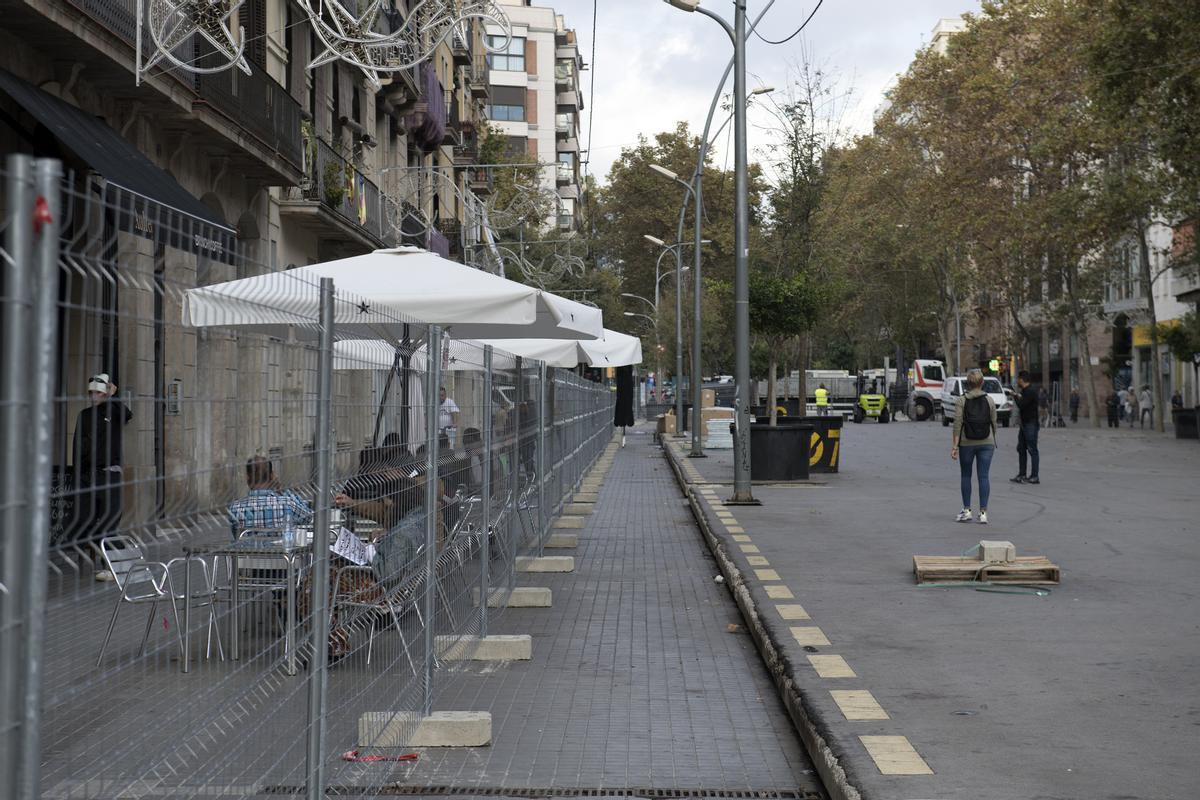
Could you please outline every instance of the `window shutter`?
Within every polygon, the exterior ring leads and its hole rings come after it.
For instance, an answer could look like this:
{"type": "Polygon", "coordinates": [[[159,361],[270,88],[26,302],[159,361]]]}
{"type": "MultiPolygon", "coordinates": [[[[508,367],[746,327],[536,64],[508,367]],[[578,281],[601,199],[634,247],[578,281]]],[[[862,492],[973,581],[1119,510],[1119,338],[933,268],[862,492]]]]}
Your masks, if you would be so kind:
{"type": "Polygon", "coordinates": [[[526,38],[525,43],[525,64],[527,74],[534,75],[538,74],[537,63],[537,46],[535,41],[526,38]]]}
{"type": "Polygon", "coordinates": [[[537,91],[534,89],[527,89],[525,101],[526,113],[526,122],[537,124],[538,121],[537,106],[537,91]]]}

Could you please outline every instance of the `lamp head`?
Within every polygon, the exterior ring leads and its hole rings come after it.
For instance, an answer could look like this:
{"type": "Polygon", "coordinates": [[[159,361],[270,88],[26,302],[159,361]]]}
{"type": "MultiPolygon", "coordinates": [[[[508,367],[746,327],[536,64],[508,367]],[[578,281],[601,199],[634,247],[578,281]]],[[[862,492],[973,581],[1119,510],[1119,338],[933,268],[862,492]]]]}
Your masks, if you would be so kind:
{"type": "Polygon", "coordinates": [[[678,9],[689,12],[694,12],[700,4],[698,0],[663,0],[670,5],[678,9]]]}
{"type": "Polygon", "coordinates": [[[643,238],[653,244],[659,247],[664,247],[666,246],[664,241],[658,238],[648,234],[644,234],[643,238]]]}
{"type": "Polygon", "coordinates": [[[677,174],[670,170],[658,164],[650,164],[649,169],[671,180],[678,180],[677,174]]]}
{"type": "Polygon", "coordinates": [[[760,87],[753,90],[749,93],[752,97],[753,96],[768,94],[775,91],[775,87],[770,86],[766,87],[760,87]]]}

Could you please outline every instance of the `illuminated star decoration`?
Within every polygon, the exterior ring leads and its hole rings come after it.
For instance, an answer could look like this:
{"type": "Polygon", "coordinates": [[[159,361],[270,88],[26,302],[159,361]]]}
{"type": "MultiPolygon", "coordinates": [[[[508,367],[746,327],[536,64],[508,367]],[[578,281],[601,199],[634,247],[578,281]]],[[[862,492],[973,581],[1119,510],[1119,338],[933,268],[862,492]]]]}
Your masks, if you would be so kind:
{"type": "Polygon", "coordinates": [[[164,60],[181,69],[192,73],[209,74],[223,71],[236,66],[249,76],[251,69],[244,56],[245,38],[244,29],[240,27],[236,42],[229,25],[229,20],[245,0],[147,0],[138,0],[137,17],[137,32],[139,43],[144,30],[148,33],[156,51],[143,63],[141,47],[136,48],[136,80],[139,84],[143,75],[164,60]],[[172,52],[197,34],[210,45],[218,62],[216,66],[202,67],[180,59],[172,52]]]}
{"type": "Polygon", "coordinates": [[[375,30],[380,16],[381,0],[370,0],[360,15],[348,10],[340,0],[300,0],[318,37],[325,49],[311,61],[309,69],[337,60],[344,61],[361,69],[373,88],[381,88],[380,73],[391,73],[411,68],[430,58],[437,47],[469,18],[482,18],[504,29],[506,48],[511,28],[508,18],[493,0],[422,0],[409,13],[407,23],[389,34],[375,30]]]}

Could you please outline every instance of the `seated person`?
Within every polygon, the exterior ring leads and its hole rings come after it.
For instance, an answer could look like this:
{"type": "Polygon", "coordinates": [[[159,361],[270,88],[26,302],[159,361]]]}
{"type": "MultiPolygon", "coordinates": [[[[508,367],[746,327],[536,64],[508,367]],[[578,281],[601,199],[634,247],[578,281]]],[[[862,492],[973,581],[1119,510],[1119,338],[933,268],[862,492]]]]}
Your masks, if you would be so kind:
{"type": "Polygon", "coordinates": [[[313,514],[311,507],[293,491],[282,489],[274,473],[271,461],[263,456],[254,456],[246,462],[246,478],[249,489],[248,495],[229,504],[228,511],[232,538],[236,539],[244,530],[255,529],[282,530],[290,513],[295,525],[311,522],[313,514]]]}
{"type": "MultiPolygon", "coordinates": [[[[334,499],[334,505],[380,523],[382,531],[371,538],[377,552],[369,573],[359,569],[345,569],[353,565],[339,557],[331,555],[330,582],[331,621],[328,644],[330,662],[337,661],[350,653],[350,630],[336,601],[349,599],[359,603],[378,603],[386,589],[396,587],[409,575],[425,538],[424,478],[411,478],[397,469],[387,471],[379,496],[371,499],[356,499],[345,494],[338,494],[334,499]]],[[[307,617],[309,599],[311,595],[311,573],[308,574],[301,598],[301,614],[307,617]]]]}

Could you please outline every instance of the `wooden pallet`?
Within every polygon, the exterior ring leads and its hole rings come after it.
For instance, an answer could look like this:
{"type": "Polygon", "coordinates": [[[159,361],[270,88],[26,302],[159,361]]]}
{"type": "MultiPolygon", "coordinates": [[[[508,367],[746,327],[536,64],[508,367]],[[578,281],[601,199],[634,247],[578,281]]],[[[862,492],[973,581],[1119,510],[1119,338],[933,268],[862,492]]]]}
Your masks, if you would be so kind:
{"type": "Polygon", "coordinates": [[[1057,585],[1060,581],[1060,568],[1042,556],[1017,557],[1014,562],[1006,564],[987,564],[975,558],[967,557],[913,556],[913,563],[917,584],[928,583],[972,581],[1011,584],[1040,585],[1057,585]]]}

